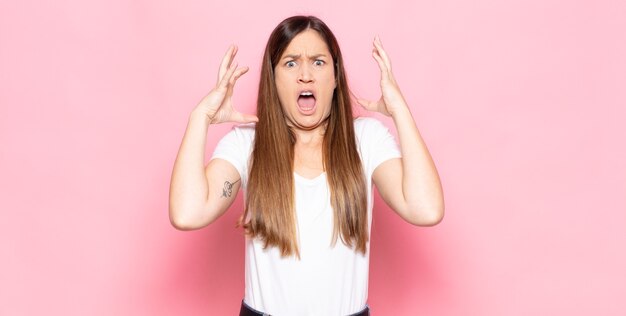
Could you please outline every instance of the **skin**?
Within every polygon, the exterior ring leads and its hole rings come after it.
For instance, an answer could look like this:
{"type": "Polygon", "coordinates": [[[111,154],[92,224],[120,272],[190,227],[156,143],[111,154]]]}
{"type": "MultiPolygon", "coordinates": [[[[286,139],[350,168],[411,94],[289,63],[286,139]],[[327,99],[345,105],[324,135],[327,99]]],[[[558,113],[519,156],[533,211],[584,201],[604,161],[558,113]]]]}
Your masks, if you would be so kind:
{"type": "MultiPolygon", "coordinates": [[[[183,230],[199,229],[213,222],[225,212],[235,199],[241,183],[237,170],[225,160],[215,159],[203,166],[205,144],[209,125],[225,122],[247,123],[258,121],[255,116],[238,112],[233,108],[231,98],[236,80],[248,71],[247,67],[239,68],[233,61],[237,51],[237,46],[231,46],[222,60],[216,86],[201,101],[192,112],[174,167],[170,189],[170,222],[177,228],[183,230]]],[[[382,46],[380,39],[376,36],[373,43],[372,56],[377,63],[381,72],[380,84],[381,96],[376,102],[357,97],[357,102],[365,109],[383,114],[391,117],[397,130],[402,157],[384,162],[375,169],[372,180],[387,204],[402,218],[412,224],[420,226],[431,226],[440,222],[444,215],[444,203],[442,187],[436,168],[424,141],[421,136],[408,106],[392,73],[390,58],[382,46]]],[[[287,114],[286,118],[296,131],[294,171],[302,176],[311,178],[323,173],[321,151],[324,120],[327,116],[335,84],[331,58],[323,67],[312,55],[325,52],[330,56],[325,44],[314,31],[304,31],[293,39],[276,69],[276,81],[282,106],[287,114]],[[315,87],[317,103],[314,113],[307,115],[298,112],[296,91],[303,87],[315,87]],[[299,59],[288,65],[296,67],[283,68],[283,57],[296,54],[301,55],[299,59]]]]}
{"type": "Polygon", "coordinates": [[[280,101],[289,125],[298,131],[306,131],[319,130],[323,133],[323,123],[330,114],[331,102],[336,84],[332,57],[326,44],[316,30],[308,29],[294,37],[283,53],[279,62],[274,69],[275,75],[275,81],[280,101]],[[316,101],[315,111],[310,114],[303,114],[297,104],[299,93],[302,89],[314,91],[316,101]]]}
{"type": "Polygon", "coordinates": [[[288,123],[296,134],[296,142],[294,148],[294,170],[297,174],[306,178],[313,178],[319,176],[323,171],[322,143],[326,120],[330,113],[332,100],[336,83],[333,65],[334,61],[326,44],[316,30],[308,29],[294,37],[283,53],[279,62],[274,69],[276,85],[280,101],[288,123]],[[312,90],[316,99],[314,111],[310,113],[301,111],[297,103],[299,92],[303,90],[312,90]]]}
{"type": "Polygon", "coordinates": [[[424,141],[419,132],[409,108],[392,73],[391,62],[378,36],[376,35],[372,55],[381,70],[381,96],[376,102],[360,98],[357,101],[362,107],[370,111],[375,111],[391,117],[397,130],[402,158],[388,160],[377,167],[374,171],[372,179],[386,203],[401,217],[409,223],[420,226],[433,226],[440,222],[444,215],[444,203],[443,192],[437,170],[424,141]],[[397,190],[399,183],[401,190],[397,190]]]}

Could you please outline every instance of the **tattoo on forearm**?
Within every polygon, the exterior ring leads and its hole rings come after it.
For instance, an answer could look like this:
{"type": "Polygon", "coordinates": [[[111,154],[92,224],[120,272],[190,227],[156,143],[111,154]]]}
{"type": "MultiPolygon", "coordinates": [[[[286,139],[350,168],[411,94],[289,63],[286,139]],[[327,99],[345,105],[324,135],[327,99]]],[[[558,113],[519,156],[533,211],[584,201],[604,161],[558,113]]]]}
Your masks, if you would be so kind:
{"type": "Polygon", "coordinates": [[[234,185],[235,184],[240,181],[240,179],[232,183],[228,181],[225,181],[222,194],[222,197],[227,198],[231,196],[232,194],[232,188],[234,185]]]}

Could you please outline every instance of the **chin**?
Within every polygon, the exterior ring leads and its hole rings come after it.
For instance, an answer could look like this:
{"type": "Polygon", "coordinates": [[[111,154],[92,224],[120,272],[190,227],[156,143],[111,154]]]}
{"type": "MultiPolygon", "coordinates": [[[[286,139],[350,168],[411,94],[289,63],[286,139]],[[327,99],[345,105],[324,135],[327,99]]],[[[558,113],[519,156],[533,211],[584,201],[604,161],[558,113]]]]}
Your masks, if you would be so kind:
{"type": "Polygon", "coordinates": [[[292,122],[296,124],[289,124],[293,127],[304,130],[312,130],[317,128],[323,125],[326,120],[319,117],[315,118],[311,117],[296,117],[292,122]]]}

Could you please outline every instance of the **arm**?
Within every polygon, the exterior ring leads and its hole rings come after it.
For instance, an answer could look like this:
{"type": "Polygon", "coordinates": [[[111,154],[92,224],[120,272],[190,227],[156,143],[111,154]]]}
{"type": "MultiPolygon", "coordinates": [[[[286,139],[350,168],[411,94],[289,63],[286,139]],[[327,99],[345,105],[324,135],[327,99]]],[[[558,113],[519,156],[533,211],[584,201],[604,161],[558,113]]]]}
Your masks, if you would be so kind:
{"type": "Polygon", "coordinates": [[[398,134],[402,158],[391,159],[384,162],[375,169],[373,175],[373,181],[385,202],[400,216],[409,223],[420,226],[431,226],[440,222],[444,214],[444,204],[443,193],[437,170],[426,146],[407,108],[406,114],[394,116],[394,121],[398,134]]]}
{"type": "Polygon", "coordinates": [[[170,185],[169,210],[170,223],[179,230],[191,230],[201,228],[213,222],[227,210],[234,200],[241,185],[239,173],[231,163],[221,159],[211,160],[205,168],[203,164],[205,143],[209,124],[200,116],[191,115],[185,135],[175,162],[170,185]],[[224,189],[230,189],[224,194],[224,189]]]}
{"type": "Polygon", "coordinates": [[[377,167],[373,174],[373,181],[386,203],[407,222],[421,226],[431,226],[440,222],[444,215],[444,205],[443,192],[437,170],[424,141],[419,132],[408,107],[400,91],[391,71],[391,64],[377,37],[374,42],[374,47],[373,55],[381,69],[381,84],[382,96],[380,100],[373,102],[362,99],[357,100],[366,109],[379,112],[392,117],[398,133],[402,158],[388,160],[377,167]]]}
{"type": "Polygon", "coordinates": [[[237,69],[237,65],[232,63],[237,50],[236,46],[232,46],[227,52],[222,61],[218,75],[218,85],[206,95],[192,112],[174,166],[171,179],[169,197],[169,218],[173,226],[182,230],[189,230],[198,229],[211,223],[224,213],[233,202],[241,184],[239,173],[231,163],[221,159],[213,159],[205,167],[203,164],[207,133],[210,125],[225,122],[238,122],[243,123],[252,122],[257,120],[256,116],[243,114],[234,110],[232,106],[231,97],[236,80],[247,71],[247,67],[237,69]]]}

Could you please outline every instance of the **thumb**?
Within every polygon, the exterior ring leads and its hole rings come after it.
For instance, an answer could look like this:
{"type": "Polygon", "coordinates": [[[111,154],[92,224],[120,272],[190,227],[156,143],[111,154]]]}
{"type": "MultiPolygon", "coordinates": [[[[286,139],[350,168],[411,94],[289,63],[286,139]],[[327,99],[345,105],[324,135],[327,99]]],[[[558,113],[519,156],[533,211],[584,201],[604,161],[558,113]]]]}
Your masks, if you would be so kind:
{"type": "Polygon", "coordinates": [[[368,110],[372,109],[371,108],[371,104],[372,102],[368,100],[359,98],[357,101],[362,107],[368,110]]]}
{"type": "Polygon", "coordinates": [[[247,123],[258,122],[258,117],[254,115],[249,114],[245,114],[238,112],[234,113],[233,112],[232,120],[233,122],[242,123],[247,123]]]}

